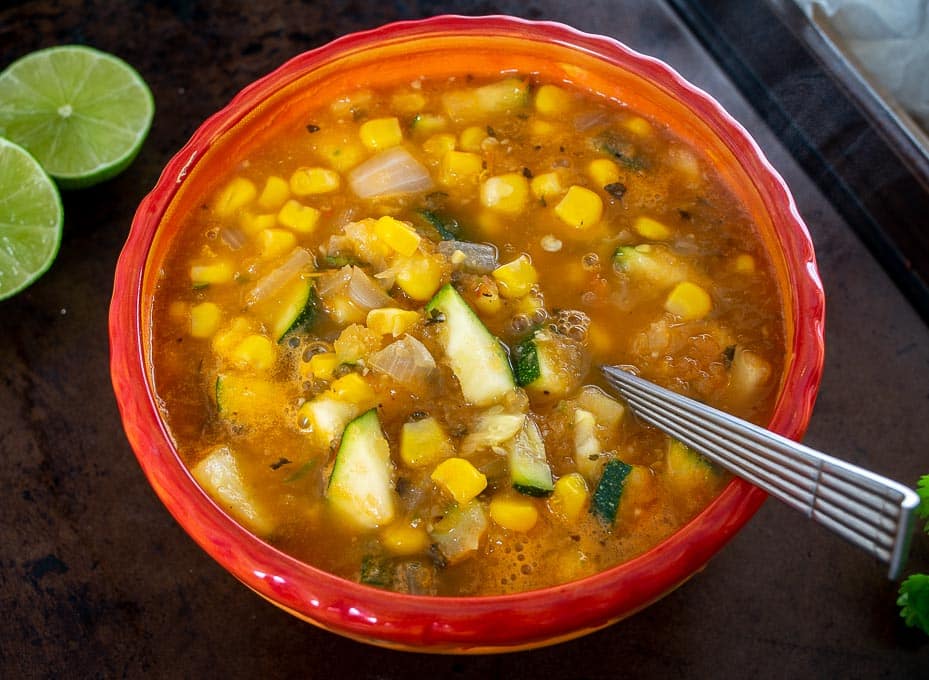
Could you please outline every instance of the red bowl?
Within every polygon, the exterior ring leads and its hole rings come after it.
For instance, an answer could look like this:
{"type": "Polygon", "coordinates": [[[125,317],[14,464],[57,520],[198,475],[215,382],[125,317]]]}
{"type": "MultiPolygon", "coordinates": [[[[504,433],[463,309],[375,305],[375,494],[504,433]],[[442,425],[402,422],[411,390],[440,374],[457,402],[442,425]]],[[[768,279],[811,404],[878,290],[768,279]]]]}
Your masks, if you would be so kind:
{"type": "Polygon", "coordinates": [[[701,150],[752,215],[773,258],[786,314],[786,368],[769,428],[783,435],[799,439],[807,425],[820,380],[823,357],[824,298],[809,234],[785,185],[746,131],[714,100],[660,61],[637,53],[611,39],[582,33],[563,25],[498,16],[476,18],[445,16],[419,21],[403,22],[348,36],[298,56],[243,90],[228,106],[207,120],[166,167],[154,189],[140,204],[117,266],[109,320],[112,379],[127,436],[147,477],[168,510],[202,548],[242,582],[279,607],[328,630],[382,646],[432,652],[489,652],[535,647],[582,635],[624,618],[667,594],[704,566],[756,511],[767,495],[746,482],[734,478],[713,503],[681,529],[642,556],[587,578],[555,587],[504,596],[446,598],[402,595],[350,582],[296,560],[255,537],[229,517],[197,485],[181,461],[156,406],[150,363],[152,295],[161,263],[183,214],[221,179],[221,174],[263,141],[280,124],[293,120],[315,101],[323,101],[346,84],[406,82],[415,77],[468,73],[488,75],[511,69],[562,79],[629,104],[633,109],[671,125],[677,134],[701,150]]]}

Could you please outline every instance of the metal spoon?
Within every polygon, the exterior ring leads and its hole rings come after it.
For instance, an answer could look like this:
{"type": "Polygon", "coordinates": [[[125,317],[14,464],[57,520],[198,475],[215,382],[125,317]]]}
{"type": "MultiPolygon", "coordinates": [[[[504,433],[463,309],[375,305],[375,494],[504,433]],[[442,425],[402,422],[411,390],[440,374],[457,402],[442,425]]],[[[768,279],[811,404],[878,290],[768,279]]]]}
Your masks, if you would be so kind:
{"type": "Polygon", "coordinates": [[[761,488],[889,565],[888,579],[896,579],[905,563],[916,509],[920,502],[919,496],[908,487],[780,436],[746,421],[672,392],[615,366],[605,366],[602,370],[607,380],[625,399],[639,417],[679,440],[721,467],[761,488]]]}

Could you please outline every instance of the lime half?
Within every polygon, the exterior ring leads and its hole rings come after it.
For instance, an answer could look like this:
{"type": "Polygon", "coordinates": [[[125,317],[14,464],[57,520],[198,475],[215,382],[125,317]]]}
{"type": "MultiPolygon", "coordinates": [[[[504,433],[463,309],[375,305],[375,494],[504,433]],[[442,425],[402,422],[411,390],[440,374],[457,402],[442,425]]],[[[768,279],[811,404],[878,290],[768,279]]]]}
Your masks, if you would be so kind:
{"type": "Polygon", "coordinates": [[[0,135],[18,144],[29,151],[62,188],[86,187],[112,177],[124,169],[136,156],[149,130],[154,112],[153,97],[147,85],[135,70],[114,56],[84,46],[62,46],[36,51],[17,60],[0,74],[0,135]]]}
{"type": "Polygon", "coordinates": [[[58,251],[62,233],[63,211],[56,185],[31,155],[16,144],[0,138],[0,300],[10,297],[30,285],[50,267],[58,251]]]}

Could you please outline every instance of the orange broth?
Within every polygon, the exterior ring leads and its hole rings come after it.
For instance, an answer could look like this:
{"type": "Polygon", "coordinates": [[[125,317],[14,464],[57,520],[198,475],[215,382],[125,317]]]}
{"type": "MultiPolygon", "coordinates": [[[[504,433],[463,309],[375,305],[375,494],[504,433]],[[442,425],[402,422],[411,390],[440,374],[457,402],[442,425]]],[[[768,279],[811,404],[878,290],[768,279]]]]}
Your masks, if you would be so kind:
{"type": "Polygon", "coordinates": [[[614,102],[537,78],[505,74],[496,79],[440,78],[417,80],[397,88],[356,90],[307,114],[241,162],[182,222],[159,273],[152,315],[152,373],[160,407],[182,458],[215,502],[260,537],[296,558],[354,581],[414,594],[481,595],[521,591],[575,580],[637,556],[670,535],[709,503],[729,480],[687,448],[636,420],[607,390],[596,367],[621,363],[671,389],[763,424],[771,414],[785,359],[785,323],[773,265],[753,222],[699,150],[687,146],[666,126],[614,102]],[[457,294],[506,353],[508,377],[481,357],[481,332],[466,337],[465,350],[449,345],[445,329],[462,327],[435,300],[457,294]],[[332,481],[348,423],[371,422],[387,448],[365,459],[370,469],[332,481]],[[531,484],[514,472],[514,450],[527,448],[536,454],[531,484]],[[466,396],[461,370],[477,372],[480,398],[466,396]],[[400,166],[402,186],[382,173],[400,166]],[[497,378],[513,388],[486,393],[497,378]],[[602,483],[609,467],[615,484],[602,483]]]}

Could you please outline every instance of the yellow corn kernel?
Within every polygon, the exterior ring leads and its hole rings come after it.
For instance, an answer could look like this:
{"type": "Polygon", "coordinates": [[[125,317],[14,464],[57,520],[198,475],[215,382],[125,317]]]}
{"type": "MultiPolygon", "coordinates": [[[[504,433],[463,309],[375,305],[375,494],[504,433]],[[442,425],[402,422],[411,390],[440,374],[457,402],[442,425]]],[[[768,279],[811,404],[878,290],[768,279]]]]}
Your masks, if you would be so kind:
{"type": "Polygon", "coordinates": [[[500,293],[504,298],[519,298],[529,293],[530,289],[538,281],[538,274],[528,257],[524,254],[512,261],[499,267],[492,272],[492,276],[497,282],[500,293]]]}
{"type": "Polygon", "coordinates": [[[547,137],[556,132],[556,126],[548,121],[535,119],[530,122],[530,133],[536,137],[547,137]]]}
{"type": "Polygon", "coordinates": [[[295,235],[290,231],[283,229],[273,228],[261,231],[258,236],[260,252],[260,256],[264,259],[268,260],[277,258],[289,252],[296,246],[297,240],[295,235]]]}
{"type": "Polygon", "coordinates": [[[501,212],[509,214],[516,214],[524,210],[528,202],[529,190],[528,180],[521,173],[510,173],[488,178],[481,186],[481,202],[483,206],[501,212]]]}
{"type": "Polygon", "coordinates": [[[665,302],[664,307],[667,311],[680,317],[685,321],[691,321],[703,318],[712,311],[712,301],[710,295],[701,287],[689,281],[685,281],[677,284],[669,294],[665,302]]]}
{"type": "Polygon", "coordinates": [[[745,253],[737,255],[733,262],[733,270],[740,273],[753,273],[756,269],[755,261],[752,255],[745,253]]]}
{"type": "Polygon", "coordinates": [[[442,281],[443,271],[441,260],[421,253],[417,253],[396,263],[396,283],[410,298],[420,301],[427,301],[433,296],[440,286],[442,281]]]}
{"type": "Polygon", "coordinates": [[[541,295],[537,295],[527,294],[519,299],[516,309],[516,313],[531,317],[538,310],[544,307],[544,300],[541,295]]]}
{"type": "Polygon", "coordinates": [[[272,175],[267,178],[263,189],[258,198],[258,205],[267,210],[278,210],[290,196],[290,188],[288,182],[281,177],[272,175]]]}
{"type": "Polygon", "coordinates": [[[603,206],[601,198],[594,192],[578,185],[572,185],[559,203],[554,208],[555,214],[564,222],[577,229],[585,229],[596,225],[601,219],[603,206]]]}
{"type": "Polygon", "coordinates": [[[537,90],[535,98],[535,108],[540,114],[552,116],[564,114],[571,108],[573,98],[569,92],[557,86],[556,85],[543,85],[537,90]]]}
{"type": "Polygon", "coordinates": [[[652,240],[667,240],[672,234],[671,229],[661,222],[652,218],[641,216],[634,221],[633,227],[636,232],[643,237],[652,240]]]}
{"type": "Polygon", "coordinates": [[[377,220],[374,226],[374,234],[399,254],[408,257],[417,251],[421,238],[417,232],[406,223],[390,216],[383,216],[377,220]]]}
{"type": "Polygon", "coordinates": [[[425,153],[437,159],[441,159],[449,152],[454,150],[456,145],[456,140],[454,135],[449,133],[441,133],[430,136],[422,145],[425,153]]]}
{"type": "Polygon", "coordinates": [[[295,200],[288,200],[281,209],[277,216],[277,221],[281,224],[299,233],[311,233],[315,228],[320,216],[320,211],[310,206],[306,206],[295,200]]]}
{"type": "Polygon", "coordinates": [[[244,338],[233,350],[230,357],[234,363],[242,367],[262,371],[268,370],[273,366],[276,359],[276,348],[270,339],[262,335],[253,334],[244,338]]]}
{"type": "Polygon", "coordinates": [[[298,169],[291,175],[289,186],[294,195],[300,196],[315,195],[328,193],[338,190],[341,185],[341,178],[338,172],[327,168],[317,167],[303,167],[298,169]]]}
{"type": "Polygon", "coordinates": [[[589,490],[583,476],[579,473],[573,472],[558,479],[555,483],[553,492],[548,500],[548,505],[551,512],[565,522],[572,523],[576,521],[587,506],[589,499],[589,490]]]}
{"type": "Polygon", "coordinates": [[[474,295],[470,297],[473,304],[481,316],[493,316],[497,314],[501,311],[503,304],[499,292],[499,287],[493,279],[486,277],[482,277],[482,279],[475,288],[474,295]]]}
{"type": "Polygon", "coordinates": [[[394,337],[398,337],[406,332],[408,328],[417,322],[420,317],[419,312],[397,308],[378,308],[369,311],[366,318],[366,327],[382,335],[390,334],[394,337]]]}
{"type": "Polygon", "coordinates": [[[368,120],[359,127],[359,135],[362,142],[369,150],[376,151],[399,145],[403,140],[403,136],[399,121],[395,116],[368,120]]]}
{"type": "Polygon", "coordinates": [[[169,306],[169,315],[172,320],[176,322],[181,322],[188,321],[188,307],[186,303],[179,301],[173,301],[169,306]]]}
{"type": "Polygon", "coordinates": [[[452,443],[440,424],[435,418],[430,416],[417,421],[406,422],[401,429],[400,452],[400,458],[407,466],[416,468],[432,465],[450,457],[455,453],[452,443]]]}
{"type": "Polygon", "coordinates": [[[442,158],[439,171],[439,182],[447,186],[472,184],[477,181],[483,169],[483,161],[479,155],[469,152],[452,150],[447,152],[442,158]]]}
{"type": "Polygon", "coordinates": [[[382,336],[359,324],[351,324],[343,329],[338,338],[333,342],[334,349],[341,363],[353,363],[380,349],[382,336]]]}
{"type": "Polygon", "coordinates": [[[367,152],[361,143],[353,139],[348,139],[338,136],[334,136],[320,141],[315,148],[317,152],[335,171],[344,173],[356,166],[367,156],[367,152]]]}
{"type": "Polygon", "coordinates": [[[249,212],[243,212],[240,219],[240,225],[244,233],[248,236],[253,236],[263,230],[276,226],[277,222],[277,215],[273,213],[261,214],[253,214],[249,212]]]}
{"type": "Polygon", "coordinates": [[[588,328],[587,339],[587,343],[593,355],[597,357],[610,357],[616,340],[615,335],[602,324],[593,321],[588,328]]]}
{"type": "Polygon", "coordinates": [[[192,337],[199,338],[207,338],[212,336],[218,328],[221,318],[221,311],[218,305],[211,302],[204,302],[199,304],[192,306],[190,312],[190,333],[192,337]]]}
{"type": "Polygon", "coordinates": [[[421,110],[426,104],[426,97],[420,92],[410,91],[412,92],[398,92],[391,96],[391,105],[393,109],[405,113],[415,113],[421,110]]]}
{"type": "Polygon", "coordinates": [[[602,187],[619,181],[620,175],[619,169],[616,163],[609,159],[605,158],[599,158],[590,162],[587,169],[589,175],[597,187],[602,187]]]}
{"type": "Polygon", "coordinates": [[[530,183],[530,188],[534,197],[541,200],[548,200],[562,193],[564,189],[561,183],[560,176],[555,172],[548,172],[533,177],[530,183]]]}
{"type": "Polygon", "coordinates": [[[494,496],[489,505],[489,512],[493,521],[500,526],[511,531],[527,532],[533,528],[538,520],[539,514],[535,504],[530,498],[513,494],[506,493],[494,496]]]}
{"type": "Polygon", "coordinates": [[[430,135],[443,131],[447,125],[447,121],[445,117],[439,115],[420,113],[415,116],[411,124],[412,132],[420,137],[430,135]]]}
{"type": "Polygon", "coordinates": [[[464,129],[459,136],[459,145],[462,150],[470,152],[480,152],[482,149],[482,143],[487,136],[487,131],[485,127],[477,126],[471,126],[464,129]]]}
{"type": "Polygon", "coordinates": [[[431,543],[427,531],[422,527],[414,527],[404,522],[396,522],[386,527],[380,534],[380,541],[392,554],[400,556],[410,556],[425,552],[431,543]]]}
{"type": "Polygon", "coordinates": [[[218,194],[213,206],[214,213],[221,217],[226,217],[249,204],[254,200],[257,194],[256,186],[252,181],[242,177],[236,177],[227,184],[218,194]]]}
{"type": "Polygon", "coordinates": [[[623,122],[624,127],[638,136],[642,137],[646,137],[650,135],[652,129],[650,123],[642,117],[632,117],[623,122]]]}
{"type": "Polygon", "coordinates": [[[242,317],[236,317],[229,326],[219,333],[214,336],[211,343],[211,347],[214,353],[227,360],[234,349],[249,333],[250,329],[248,321],[242,317]]]}
{"type": "Polygon", "coordinates": [[[309,362],[306,363],[313,377],[320,380],[328,381],[332,379],[335,369],[341,364],[335,352],[322,352],[311,357],[309,362]]]}
{"type": "Polygon", "coordinates": [[[329,388],[331,395],[340,401],[355,404],[361,411],[365,411],[375,406],[377,402],[377,397],[372,387],[358,373],[350,372],[332,382],[329,388]]]}
{"type": "Polygon", "coordinates": [[[206,263],[196,263],[191,265],[190,273],[192,284],[196,287],[227,283],[233,280],[234,274],[234,268],[231,262],[227,260],[216,260],[206,263]]]}
{"type": "Polygon", "coordinates": [[[326,307],[329,317],[339,326],[344,326],[354,323],[364,323],[367,311],[354,304],[348,296],[343,294],[337,294],[326,299],[326,307]]]}
{"type": "Polygon", "coordinates": [[[457,503],[463,504],[473,499],[487,487],[487,477],[468,461],[458,457],[453,457],[445,460],[436,467],[431,475],[431,479],[453,497],[457,503]]]}

